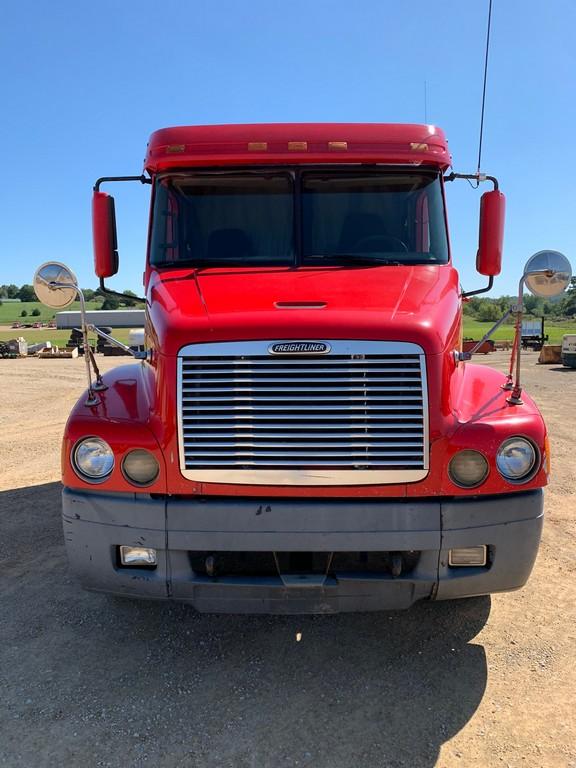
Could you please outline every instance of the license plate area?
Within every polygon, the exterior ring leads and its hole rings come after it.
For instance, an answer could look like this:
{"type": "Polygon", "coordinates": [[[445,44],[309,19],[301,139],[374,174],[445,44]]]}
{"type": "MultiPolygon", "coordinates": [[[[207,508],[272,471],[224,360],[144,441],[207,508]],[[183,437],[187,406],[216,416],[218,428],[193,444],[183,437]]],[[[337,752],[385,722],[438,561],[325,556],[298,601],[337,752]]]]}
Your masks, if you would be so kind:
{"type": "Polygon", "coordinates": [[[358,579],[373,578],[388,579],[409,575],[417,565],[420,556],[420,552],[283,552],[190,551],[188,555],[195,578],[213,581],[280,580],[285,587],[322,587],[328,579],[358,579]]]}

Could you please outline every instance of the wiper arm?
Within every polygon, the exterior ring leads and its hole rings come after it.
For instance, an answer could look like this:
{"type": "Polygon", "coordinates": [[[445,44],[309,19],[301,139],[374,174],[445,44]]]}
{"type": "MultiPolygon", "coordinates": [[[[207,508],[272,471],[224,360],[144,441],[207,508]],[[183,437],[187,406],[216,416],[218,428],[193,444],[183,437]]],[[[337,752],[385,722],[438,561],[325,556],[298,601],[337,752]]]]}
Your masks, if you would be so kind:
{"type": "Polygon", "coordinates": [[[303,260],[312,259],[331,261],[357,262],[362,263],[372,263],[389,266],[401,266],[403,262],[382,257],[369,253],[336,253],[332,254],[316,254],[306,255],[303,260]]]}

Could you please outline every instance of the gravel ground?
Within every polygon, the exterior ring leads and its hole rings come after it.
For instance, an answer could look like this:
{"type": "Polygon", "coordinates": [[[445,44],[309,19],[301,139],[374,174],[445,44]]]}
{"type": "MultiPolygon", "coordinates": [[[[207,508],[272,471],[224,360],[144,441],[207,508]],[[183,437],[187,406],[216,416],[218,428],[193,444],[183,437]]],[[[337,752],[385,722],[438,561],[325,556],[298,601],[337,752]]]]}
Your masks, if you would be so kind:
{"type": "MultiPolygon", "coordinates": [[[[541,552],[529,584],[520,592],[466,601],[415,606],[409,612],[309,617],[205,616],[183,605],[129,601],[83,592],[68,572],[59,520],[59,441],[66,415],[83,387],[83,361],[0,360],[0,424],[4,437],[0,449],[0,766],[186,766],[252,768],[307,766],[318,768],[453,766],[576,767],[575,671],[576,631],[576,539],[574,521],[574,408],[576,404],[576,372],[556,366],[537,366],[534,353],[525,356],[525,383],[542,408],[552,434],[553,482],[547,493],[547,517],[541,552]]],[[[497,353],[479,361],[504,368],[507,355],[497,353]]],[[[104,359],[103,369],[120,361],[104,359]]]]}

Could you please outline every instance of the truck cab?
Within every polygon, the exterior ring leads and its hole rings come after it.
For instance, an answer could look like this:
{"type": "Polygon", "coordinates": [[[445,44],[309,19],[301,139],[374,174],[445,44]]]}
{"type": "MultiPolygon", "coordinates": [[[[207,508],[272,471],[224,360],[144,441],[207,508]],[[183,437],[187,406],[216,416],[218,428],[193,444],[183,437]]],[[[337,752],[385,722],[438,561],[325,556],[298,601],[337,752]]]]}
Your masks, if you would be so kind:
{"type": "MultiPolygon", "coordinates": [[[[319,613],[407,608],[418,600],[442,600],[516,589],[527,581],[539,547],[549,460],[545,425],[535,404],[524,393],[520,403],[510,402],[503,373],[467,361],[462,354],[462,289],[450,254],[444,182],[451,160],[443,132],[432,125],[284,124],[175,127],[155,132],[148,143],[143,181],[152,189],[148,247],[144,278],[146,307],[144,359],[106,372],[95,399],[81,397],[67,422],[62,449],[64,531],[71,566],[86,588],[120,595],[186,601],[202,612],[319,613]]],[[[504,197],[495,189],[482,197],[478,270],[492,280],[500,269],[504,197]]],[[[102,284],[118,270],[113,200],[99,187],[94,196],[95,265],[102,284]]]]}

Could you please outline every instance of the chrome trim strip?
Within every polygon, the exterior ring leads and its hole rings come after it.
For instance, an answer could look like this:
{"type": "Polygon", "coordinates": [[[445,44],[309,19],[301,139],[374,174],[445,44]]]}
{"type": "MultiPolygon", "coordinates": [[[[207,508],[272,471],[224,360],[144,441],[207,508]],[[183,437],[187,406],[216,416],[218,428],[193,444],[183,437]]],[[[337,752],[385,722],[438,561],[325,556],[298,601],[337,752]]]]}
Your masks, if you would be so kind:
{"type": "MultiPolygon", "coordinates": [[[[236,485],[341,486],[416,483],[427,476],[429,469],[429,413],[426,362],[423,350],[416,344],[401,342],[330,340],[331,352],[317,357],[330,373],[350,373],[350,366],[360,375],[364,373],[390,372],[390,367],[378,368],[378,362],[364,361],[363,355],[417,355],[419,364],[407,366],[404,358],[386,360],[388,366],[404,365],[391,370],[399,374],[416,374],[420,380],[422,396],[414,399],[409,396],[400,399],[406,402],[405,408],[395,405],[364,405],[364,410],[376,411],[383,423],[378,423],[363,435],[372,439],[374,448],[378,447],[378,440],[385,437],[377,430],[388,428],[388,419],[392,428],[417,429],[417,434],[405,434],[407,439],[422,437],[422,467],[415,469],[385,467],[389,462],[374,455],[374,469],[365,469],[372,460],[358,457],[355,462],[363,469],[349,469],[356,445],[351,445],[350,460],[341,462],[341,454],[334,460],[306,469],[291,469],[289,455],[279,462],[270,461],[269,467],[234,469],[233,457],[224,455],[221,461],[204,461],[201,469],[185,468],[186,455],[192,452],[184,447],[184,430],[190,431],[199,420],[230,420],[228,415],[219,416],[217,411],[236,411],[235,419],[249,419],[249,424],[238,423],[239,428],[254,427],[253,422],[265,419],[269,429],[295,428],[289,421],[315,421],[314,428],[330,427],[330,422],[336,421],[338,430],[362,406],[290,405],[280,414],[274,406],[238,405],[234,407],[217,405],[219,398],[211,398],[212,405],[190,408],[186,406],[183,391],[184,382],[194,381],[194,362],[188,358],[225,357],[240,357],[234,365],[252,367],[250,374],[258,384],[260,390],[277,390],[279,396],[287,389],[270,385],[284,383],[266,379],[268,366],[274,365],[274,373],[300,373],[306,377],[305,367],[316,361],[290,359],[290,355],[281,356],[287,367],[278,370],[279,358],[268,354],[270,340],[186,345],[179,351],[177,371],[178,447],[181,474],[191,481],[236,485]],[[187,417],[186,412],[208,410],[212,415],[187,417]],[[350,356],[349,361],[335,360],[334,356],[350,356]],[[340,462],[348,469],[336,469],[340,462]],[[217,464],[219,468],[206,468],[211,464],[217,464]],[[281,464],[281,468],[273,468],[274,463],[281,464]],[[269,356],[255,361],[251,358],[269,356]],[[386,416],[386,410],[395,412],[386,416]]],[[[220,368],[224,377],[231,371],[227,362],[203,360],[208,371],[218,377],[220,368]]],[[[402,375],[393,381],[405,384],[404,391],[409,391],[414,380],[402,375]]],[[[306,449],[299,445],[290,453],[297,456],[306,455],[306,449]]],[[[230,377],[225,381],[250,383],[250,379],[230,377]]],[[[210,431],[203,437],[212,440],[219,438],[218,432],[210,431]]],[[[397,398],[383,393],[378,398],[394,402],[397,398]]],[[[354,422],[350,426],[352,430],[366,428],[354,422]]],[[[294,340],[278,340],[273,343],[289,343],[294,340]]],[[[391,451],[379,455],[393,457],[391,451]]],[[[401,443],[401,447],[412,448],[408,443],[401,443]]],[[[353,431],[340,436],[352,437],[353,431]]],[[[217,378],[213,383],[220,383],[223,378],[217,378]]],[[[215,425],[214,430],[223,429],[215,425]]]]}
{"type": "Polygon", "coordinates": [[[318,469],[313,470],[265,469],[232,471],[225,469],[212,470],[206,469],[196,471],[188,470],[182,473],[187,479],[207,483],[215,483],[231,485],[245,485],[296,486],[344,486],[398,484],[411,483],[422,480],[428,475],[428,469],[408,470],[340,470],[333,471],[318,469]]]}
{"type": "MultiPolygon", "coordinates": [[[[229,356],[251,357],[256,356],[262,356],[268,358],[262,362],[273,364],[277,363],[276,358],[268,357],[267,346],[271,343],[290,343],[292,339],[269,340],[190,344],[181,348],[178,354],[179,358],[190,356],[194,357],[229,356]]],[[[366,354],[399,355],[424,355],[423,350],[416,344],[404,342],[338,340],[329,339],[332,348],[329,356],[342,355],[358,355],[358,359],[364,362],[361,356],[366,354]]],[[[298,362],[291,360],[287,355],[286,362],[292,364],[298,362]]],[[[327,362],[327,358],[323,357],[323,362],[327,362]]],[[[302,364],[309,364],[306,359],[302,364]]],[[[251,359],[246,363],[253,363],[251,359]]],[[[400,358],[397,362],[403,362],[400,358]]]]}

